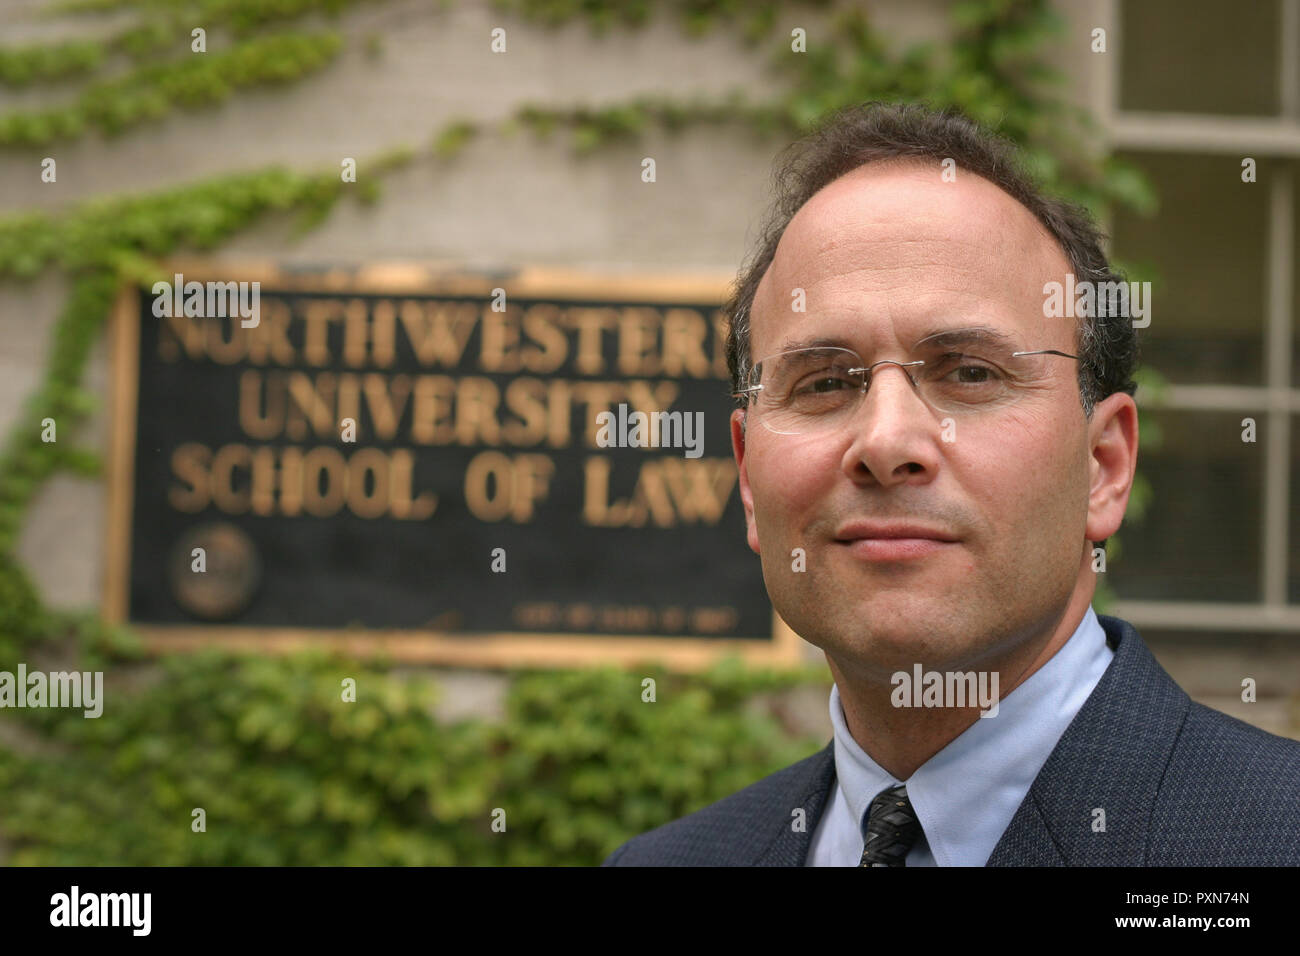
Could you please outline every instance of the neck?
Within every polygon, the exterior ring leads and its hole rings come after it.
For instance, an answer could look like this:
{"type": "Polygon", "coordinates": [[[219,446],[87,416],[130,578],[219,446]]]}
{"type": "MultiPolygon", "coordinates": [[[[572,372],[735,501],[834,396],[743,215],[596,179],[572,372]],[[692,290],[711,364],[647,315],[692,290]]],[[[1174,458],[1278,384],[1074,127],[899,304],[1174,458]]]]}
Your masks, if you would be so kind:
{"type": "MultiPolygon", "coordinates": [[[[890,698],[895,686],[867,677],[865,671],[827,653],[827,661],[838,689],[847,726],[856,743],[883,769],[900,781],[906,781],[916,770],[979,719],[980,707],[895,707],[890,698]]],[[[1056,624],[1037,635],[1016,643],[1007,653],[982,663],[982,668],[997,672],[999,696],[1003,698],[1037,671],[1068,641],[1083,619],[1092,597],[1092,589],[1077,590],[1056,624]]]]}

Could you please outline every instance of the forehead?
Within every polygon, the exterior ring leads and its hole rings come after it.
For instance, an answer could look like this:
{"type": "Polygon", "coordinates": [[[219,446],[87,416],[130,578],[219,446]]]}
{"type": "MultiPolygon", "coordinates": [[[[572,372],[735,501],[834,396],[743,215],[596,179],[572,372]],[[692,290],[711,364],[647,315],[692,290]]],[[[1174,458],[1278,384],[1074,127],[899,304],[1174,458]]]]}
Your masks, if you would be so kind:
{"type": "Polygon", "coordinates": [[[867,350],[910,344],[936,328],[978,326],[1000,329],[1035,347],[1065,347],[1073,344],[1074,319],[1043,317],[1043,283],[1064,280],[1069,261],[1046,228],[1025,207],[985,179],[956,169],[956,182],[943,182],[939,163],[872,164],[840,177],[817,193],[794,215],[758,288],[752,310],[751,350],[757,358],[783,347],[783,342],[815,333],[867,350]],[[805,310],[793,308],[801,289],[805,310]]]}

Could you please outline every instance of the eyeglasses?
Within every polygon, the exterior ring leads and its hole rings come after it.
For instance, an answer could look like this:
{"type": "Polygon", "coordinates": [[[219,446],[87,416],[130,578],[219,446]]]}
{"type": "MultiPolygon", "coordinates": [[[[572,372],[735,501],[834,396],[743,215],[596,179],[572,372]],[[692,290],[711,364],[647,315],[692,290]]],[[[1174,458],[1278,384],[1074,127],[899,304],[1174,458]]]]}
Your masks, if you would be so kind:
{"type": "Polygon", "coordinates": [[[874,372],[879,365],[894,364],[902,368],[922,400],[938,414],[964,417],[985,414],[1015,403],[1047,375],[1045,355],[1055,355],[1077,360],[1076,356],[1053,349],[1017,350],[1003,335],[982,330],[954,330],[933,335],[918,343],[909,362],[882,360],[867,366],[855,350],[834,346],[799,348],[776,353],[753,365],[747,384],[733,395],[755,405],[753,413],[768,430],[780,434],[802,434],[837,429],[856,412],[871,384],[874,372]]]}

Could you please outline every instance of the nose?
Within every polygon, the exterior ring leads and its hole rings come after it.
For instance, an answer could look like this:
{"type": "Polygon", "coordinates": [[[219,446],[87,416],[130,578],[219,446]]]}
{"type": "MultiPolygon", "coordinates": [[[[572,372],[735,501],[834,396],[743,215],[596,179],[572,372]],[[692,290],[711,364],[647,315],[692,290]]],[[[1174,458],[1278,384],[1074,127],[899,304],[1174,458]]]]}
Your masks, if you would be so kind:
{"type": "Polygon", "coordinates": [[[856,482],[873,480],[881,486],[930,481],[937,473],[939,454],[936,439],[937,419],[912,382],[911,369],[897,362],[889,361],[875,364],[865,393],[848,426],[850,441],[842,460],[843,470],[856,482]]]}
{"type": "Polygon", "coordinates": [[[869,388],[875,374],[875,370],[884,366],[888,366],[892,365],[900,369],[906,377],[909,383],[914,383],[914,376],[912,370],[920,366],[912,362],[904,363],[893,360],[880,360],[869,367],[866,371],[866,376],[868,387],[869,388]]]}

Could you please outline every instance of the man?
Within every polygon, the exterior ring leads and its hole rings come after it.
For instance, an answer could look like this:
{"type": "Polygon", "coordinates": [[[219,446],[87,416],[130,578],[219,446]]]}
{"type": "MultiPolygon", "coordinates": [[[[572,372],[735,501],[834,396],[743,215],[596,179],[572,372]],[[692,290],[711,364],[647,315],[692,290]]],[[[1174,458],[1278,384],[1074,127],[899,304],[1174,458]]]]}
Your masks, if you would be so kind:
{"type": "Polygon", "coordinates": [[[610,855],[605,865],[1300,865],[1300,746],[1196,703],[1162,670],[1130,623],[1093,613],[1097,557],[1122,522],[1136,466],[1138,430],[1132,373],[1137,359],[1134,325],[1086,211],[1041,195],[1017,168],[1014,148],[953,112],[874,104],[841,112],[795,149],[778,178],[783,190],[754,256],[736,281],[727,351],[740,407],[731,418],[749,547],[759,555],[772,604],[794,631],[824,651],[835,682],[829,701],[835,736],[824,750],[696,813],[634,838],[610,855]],[[1053,309],[1049,291],[1091,284],[1099,297],[1053,309]]]}

